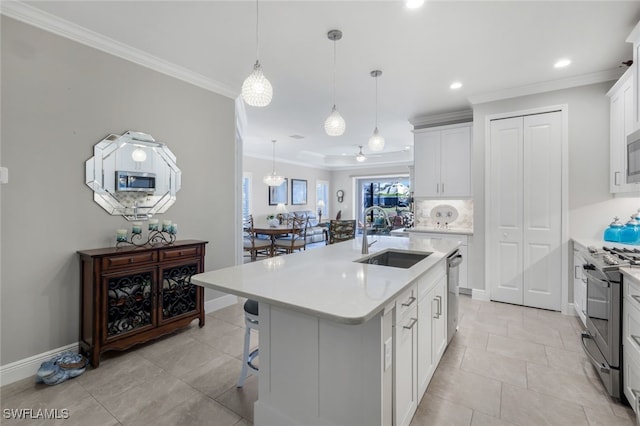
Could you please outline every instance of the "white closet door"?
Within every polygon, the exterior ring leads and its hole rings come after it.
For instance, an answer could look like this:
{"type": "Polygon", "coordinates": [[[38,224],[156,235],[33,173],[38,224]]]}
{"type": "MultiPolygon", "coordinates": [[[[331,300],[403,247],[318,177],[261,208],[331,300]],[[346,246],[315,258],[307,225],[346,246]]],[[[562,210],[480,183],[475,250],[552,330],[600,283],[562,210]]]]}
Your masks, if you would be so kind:
{"type": "Polygon", "coordinates": [[[523,158],[522,145],[523,122],[522,117],[511,118],[491,121],[490,158],[490,177],[489,224],[488,235],[490,239],[489,246],[490,253],[487,254],[492,300],[518,304],[523,303],[523,247],[523,196],[522,192],[523,180],[523,158]]]}
{"type": "Polygon", "coordinates": [[[523,188],[524,274],[524,305],[555,310],[561,310],[561,245],[562,127],[562,117],[560,112],[524,116],[523,148],[524,168],[523,188]]]}

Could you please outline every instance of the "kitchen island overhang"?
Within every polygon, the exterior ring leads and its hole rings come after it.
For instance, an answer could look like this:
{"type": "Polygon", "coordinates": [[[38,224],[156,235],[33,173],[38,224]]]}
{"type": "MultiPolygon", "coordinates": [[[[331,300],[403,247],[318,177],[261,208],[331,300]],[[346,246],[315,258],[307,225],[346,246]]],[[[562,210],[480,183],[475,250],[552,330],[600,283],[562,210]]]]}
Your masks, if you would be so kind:
{"type": "Polygon", "coordinates": [[[382,237],[369,249],[369,257],[388,249],[431,253],[427,258],[406,269],[356,262],[364,257],[361,253],[361,239],[357,239],[302,252],[194,275],[191,282],[205,287],[256,300],[260,303],[259,345],[260,349],[259,398],[254,407],[254,421],[256,425],[392,425],[393,378],[387,349],[392,345],[394,301],[409,287],[435,267],[442,267],[448,255],[454,252],[459,245],[458,241],[431,239],[412,234],[411,238],[382,237]]]}

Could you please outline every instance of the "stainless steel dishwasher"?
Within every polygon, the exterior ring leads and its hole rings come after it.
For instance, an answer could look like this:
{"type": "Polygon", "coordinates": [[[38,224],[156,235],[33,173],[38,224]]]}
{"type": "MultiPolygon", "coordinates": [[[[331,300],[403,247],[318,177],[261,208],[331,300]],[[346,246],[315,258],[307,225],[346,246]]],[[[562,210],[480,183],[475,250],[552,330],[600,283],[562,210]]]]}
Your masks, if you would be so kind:
{"type": "Polygon", "coordinates": [[[449,343],[453,337],[458,327],[458,302],[459,292],[458,288],[459,284],[459,267],[463,260],[462,256],[457,250],[447,258],[447,286],[448,290],[447,301],[447,339],[449,343]]]}

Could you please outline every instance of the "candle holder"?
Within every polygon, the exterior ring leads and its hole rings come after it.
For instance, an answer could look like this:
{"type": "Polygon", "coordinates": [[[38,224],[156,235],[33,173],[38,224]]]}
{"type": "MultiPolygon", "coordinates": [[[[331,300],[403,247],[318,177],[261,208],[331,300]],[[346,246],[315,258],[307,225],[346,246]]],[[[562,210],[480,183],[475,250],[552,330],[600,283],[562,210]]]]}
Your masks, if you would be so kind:
{"type": "Polygon", "coordinates": [[[159,245],[170,245],[176,241],[177,228],[177,224],[173,224],[172,226],[166,228],[166,231],[155,229],[150,230],[145,240],[141,232],[137,233],[135,232],[131,234],[130,238],[127,238],[127,234],[123,234],[118,231],[117,238],[116,247],[131,245],[137,247],[149,247],[159,245]]]}

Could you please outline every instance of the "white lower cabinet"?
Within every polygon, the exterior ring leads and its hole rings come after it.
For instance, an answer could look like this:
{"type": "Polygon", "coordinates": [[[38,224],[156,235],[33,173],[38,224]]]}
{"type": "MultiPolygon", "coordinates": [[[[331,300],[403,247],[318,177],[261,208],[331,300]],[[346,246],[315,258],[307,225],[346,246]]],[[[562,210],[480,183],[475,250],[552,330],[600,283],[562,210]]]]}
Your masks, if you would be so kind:
{"type": "Polygon", "coordinates": [[[640,285],[623,276],[623,308],[622,312],[623,330],[623,373],[624,393],[636,413],[638,413],[638,397],[640,394],[640,293],[640,285]]]}
{"type": "Polygon", "coordinates": [[[416,284],[398,298],[396,304],[396,318],[394,324],[394,425],[399,426],[409,425],[420,401],[446,348],[447,339],[446,332],[446,265],[444,261],[416,280],[416,284]]]}

